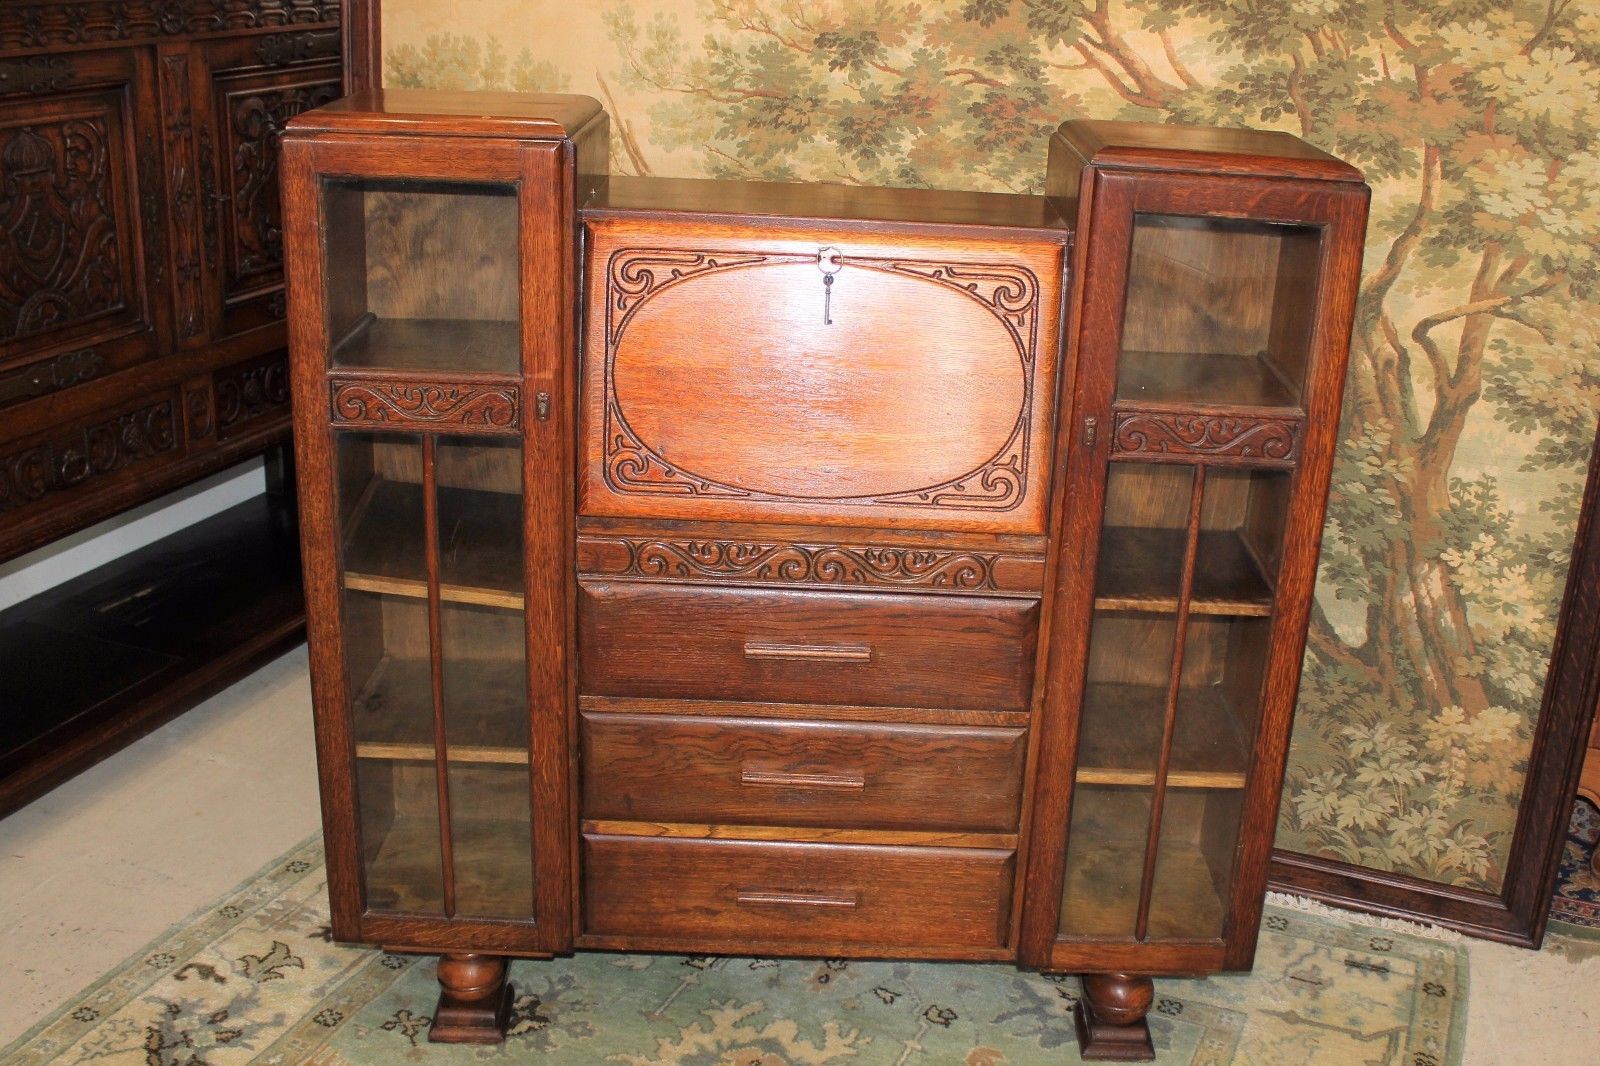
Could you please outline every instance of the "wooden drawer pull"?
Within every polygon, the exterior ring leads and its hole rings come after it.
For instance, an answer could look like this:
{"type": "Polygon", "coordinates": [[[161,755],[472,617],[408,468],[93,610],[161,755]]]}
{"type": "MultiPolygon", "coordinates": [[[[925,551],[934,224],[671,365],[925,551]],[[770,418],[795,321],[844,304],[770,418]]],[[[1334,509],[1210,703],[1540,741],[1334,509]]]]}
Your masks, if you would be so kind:
{"type": "Polygon", "coordinates": [[[845,771],[837,773],[777,771],[743,767],[740,776],[741,785],[852,791],[865,790],[865,774],[860,771],[845,771]]]}
{"type": "Polygon", "coordinates": [[[855,909],[859,904],[858,894],[816,894],[780,891],[754,890],[741,890],[737,897],[739,904],[816,907],[846,909],[855,909]]]}
{"type": "Polygon", "coordinates": [[[867,645],[810,645],[757,641],[746,641],[743,646],[745,658],[837,662],[866,662],[871,660],[871,647],[867,645]]]}

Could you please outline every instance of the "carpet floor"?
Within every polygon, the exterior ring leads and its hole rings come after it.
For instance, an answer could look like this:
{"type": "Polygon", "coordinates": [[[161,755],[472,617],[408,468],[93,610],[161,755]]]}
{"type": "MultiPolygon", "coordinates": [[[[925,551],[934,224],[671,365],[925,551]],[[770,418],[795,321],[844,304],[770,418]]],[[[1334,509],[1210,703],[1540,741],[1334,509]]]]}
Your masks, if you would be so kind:
{"type": "MultiPolygon", "coordinates": [[[[0,1054],[3,1063],[312,1064],[454,1063],[533,1058],[549,1063],[690,1064],[717,1066],[956,1064],[964,1066],[1077,1062],[1071,1017],[1078,981],[1023,973],[1008,965],[751,959],[586,953],[550,962],[518,961],[511,972],[517,995],[510,1039],[500,1048],[429,1045],[426,1037],[436,993],[431,960],[337,945],[329,935],[320,838],[312,838],[173,928],[45,1018],[0,1054]]],[[[1160,1062],[1193,1064],[1370,1063],[1442,1066],[1460,1061],[1467,994],[1467,952],[1461,943],[1366,925],[1359,920],[1268,906],[1254,972],[1203,979],[1158,981],[1151,1024],[1160,1062]]]]}
{"type": "Polygon", "coordinates": [[[1551,911],[1550,933],[1600,941],[1600,877],[1593,869],[1592,858],[1600,843],[1600,811],[1586,801],[1580,799],[1575,804],[1569,827],[1551,911]]]}

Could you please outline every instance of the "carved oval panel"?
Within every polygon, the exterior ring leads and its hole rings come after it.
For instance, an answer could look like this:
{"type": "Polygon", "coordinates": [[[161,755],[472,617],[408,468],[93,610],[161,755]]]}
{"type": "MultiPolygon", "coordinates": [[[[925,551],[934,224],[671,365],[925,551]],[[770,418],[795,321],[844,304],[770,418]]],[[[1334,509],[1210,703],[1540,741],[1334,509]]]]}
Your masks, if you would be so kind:
{"type": "Polygon", "coordinates": [[[609,374],[615,411],[638,444],[685,477],[760,496],[815,500],[881,498],[947,485],[981,469],[1016,444],[1029,405],[1028,382],[1016,339],[999,309],[945,276],[883,264],[847,263],[835,277],[826,309],[823,276],[814,261],[768,261],[689,274],[614,312],[609,374]]]}

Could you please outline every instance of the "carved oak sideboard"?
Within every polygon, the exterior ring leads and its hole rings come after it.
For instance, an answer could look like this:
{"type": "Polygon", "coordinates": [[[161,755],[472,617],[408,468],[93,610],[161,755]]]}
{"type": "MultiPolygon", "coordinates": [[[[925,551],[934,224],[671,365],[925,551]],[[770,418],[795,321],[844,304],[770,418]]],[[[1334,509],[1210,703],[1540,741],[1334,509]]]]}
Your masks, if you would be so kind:
{"type": "Polygon", "coordinates": [[[604,949],[997,960],[1086,976],[1076,1026],[1086,1057],[1148,1059],[1151,976],[1249,968],[1254,952],[1332,457],[1368,196],[1357,171],[1285,134],[1069,121],[1052,138],[1044,197],[605,177],[606,116],[587,98],[389,91],[302,114],[285,140],[292,359],[318,744],[335,936],[443,956],[433,1040],[497,1040],[506,1020],[505,958],[604,949]]]}

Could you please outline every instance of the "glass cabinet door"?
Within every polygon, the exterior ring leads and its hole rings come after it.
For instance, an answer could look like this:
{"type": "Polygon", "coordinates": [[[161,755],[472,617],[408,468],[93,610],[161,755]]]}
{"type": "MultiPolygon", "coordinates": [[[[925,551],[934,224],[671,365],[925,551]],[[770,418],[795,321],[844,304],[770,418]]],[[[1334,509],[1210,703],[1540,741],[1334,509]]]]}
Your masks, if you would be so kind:
{"type": "Polygon", "coordinates": [[[336,438],[340,527],[343,532],[343,623],[367,909],[450,917],[529,918],[533,912],[530,751],[521,510],[522,448],[516,440],[342,431],[336,438]]]}
{"type": "Polygon", "coordinates": [[[1324,225],[1140,211],[1133,194],[1121,225],[1127,265],[1117,318],[1083,330],[1085,391],[1078,413],[1093,412],[1076,459],[1105,495],[1098,518],[1081,519],[1077,534],[1098,545],[1076,724],[1076,749],[1064,828],[1065,856],[1055,934],[1058,942],[1185,943],[1212,953],[1229,937],[1240,854],[1279,606],[1279,580],[1311,385],[1324,225]],[[1094,431],[1103,420],[1110,439],[1097,444],[1094,431]]]}
{"type": "Polygon", "coordinates": [[[1289,472],[1170,463],[1117,462],[1109,469],[1079,735],[1060,934],[1073,937],[1209,939],[1223,936],[1245,787],[1258,725],[1289,472]]]}
{"type": "Polygon", "coordinates": [[[364,929],[385,915],[448,921],[529,921],[537,918],[533,734],[528,662],[530,627],[525,601],[525,443],[519,396],[524,370],[519,268],[519,187],[514,183],[323,176],[317,186],[323,220],[321,308],[333,398],[333,470],[339,550],[340,628],[354,774],[364,929]]]}

